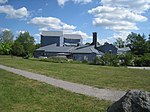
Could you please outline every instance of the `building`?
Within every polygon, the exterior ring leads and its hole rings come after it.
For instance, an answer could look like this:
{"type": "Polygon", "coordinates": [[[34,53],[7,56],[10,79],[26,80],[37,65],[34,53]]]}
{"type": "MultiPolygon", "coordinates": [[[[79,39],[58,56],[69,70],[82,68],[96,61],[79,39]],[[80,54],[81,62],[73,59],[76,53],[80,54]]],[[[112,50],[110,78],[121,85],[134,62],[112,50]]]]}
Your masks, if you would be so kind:
{"type": "Polygon", "coordinates": [[[78,35],[70,34],[65,34],[58,32],[44,32],[41,38],[44,38],[41,42],[42,45],[43,46],[38,49],[36,49],[34,53],[34,57],[39,58],[37,57],[45,56],[43,57],[60,56],[64,56],[68,58],[70,58],[74,60],[82,61],[84,60],[88,61],[92,61],[98,56],[100,57],[106,53],[117,54],[122,54],[130,50],[129,48],[124,49],[118,48],[117,48],[113,45],[108,43],[103,45],[98,46],[97,43],[97,34],[95,31],[93,34],[93,42],[89,45],[83,45],[82,42],[82,37],[78,35]],[[48,38],[47,40],[45,39],[48,38]],[[43,42],[45,43],[42,43],[43,42]]]}
{"type": "Polygon", "coordinates": [[[55,44],[58,46],[76,46],[80,44],[82,44],[82,36],[77,34],[65,34],[61,31],[43,31],[41,35],[41,44],[42,48],[44,46],[55,44]]]}

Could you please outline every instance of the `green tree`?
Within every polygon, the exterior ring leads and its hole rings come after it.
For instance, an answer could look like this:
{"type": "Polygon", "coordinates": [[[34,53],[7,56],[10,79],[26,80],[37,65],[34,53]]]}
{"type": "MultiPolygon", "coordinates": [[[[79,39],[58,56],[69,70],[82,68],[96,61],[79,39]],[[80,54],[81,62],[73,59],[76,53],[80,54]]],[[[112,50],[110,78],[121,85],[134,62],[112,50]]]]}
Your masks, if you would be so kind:
{"type": "Polygon", "coordinates": [[[13,38],[14,36],[12,32],[7,30],[3,31],[0,35],[0,54],[3,55],[9,55],[11,51],[11,47],[13,42],[13,38]]]}
{"type": "Polygon", "coordinates": [[[41,43],[40,45],[39,43],[35,45],[35,49],[37,49],[41,47],[41,43]]]}
{"type": "Polygon", "coordinates": [[[118,47],[119,48],[123,48],[125,45],[125,41],[124,41],[120,38],[118,38],[118,40],[117,38],[115,43],[114,41],[114,45],[118,47]]]}
{"type": "Polygon", "coordinates": [[[25,51],[23,45],[20,44],[22,43],[15,41],[13,45],[12,46],[12,54],[18,56],[25,56],[25,51]]]}
{"type": "Polygon", "coordinates": [[[22,56],[26,56],[33,55],[34,49],[35,51],[35,46],[34,44],[35,40],[34,42],[34,37],[30,36],[29,32],[24,32],[26,33],[20,33],[15,41],[15,44],[13,46],[13,52],[14,54],[17,53],[16,55],[18,55],[18,52],[15,50],[18,50],[14,48],[16,47],[14,46],[19,45],[21,52],[22,50],[21,54],[22,56]],[[22,49],[23,46],[23,51],[22,49]]]}
{"type": "Polygon", "coordinates": [[[0,38],[1,42],[6,43],[12,43],[13,41],[14,36],[12,32],[10,30],[6,30],[2,32],[0,38]]]}
{"type": "Polygon", "coordinates": [[[127,40],[128,45],[130,48],[132,53],[138,55],[144,55],[145,52],[146,54],[147,48],[146,41],[144,33],[142,36],[139,34],[137,34],[132,32],[132,33],[128,35],[127,40]]]}
{"type": "Polygon", "coordinates": [[[150,35],[149,33],[149,37],[147,41],[146,41],[147,53],[150,53],[150,35]]]}

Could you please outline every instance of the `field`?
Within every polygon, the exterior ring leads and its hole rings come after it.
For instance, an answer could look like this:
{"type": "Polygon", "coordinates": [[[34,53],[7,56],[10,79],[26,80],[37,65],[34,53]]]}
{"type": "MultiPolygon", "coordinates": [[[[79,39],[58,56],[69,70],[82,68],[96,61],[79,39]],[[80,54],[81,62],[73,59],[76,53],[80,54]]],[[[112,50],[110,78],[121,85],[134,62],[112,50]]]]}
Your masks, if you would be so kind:
{"type": "Polygon", "coordinates": [[[150,71],[148,70],[142,70],[130,69],[123,67],[108,67],[92,65],[82,64],[61,63],[56,63],[37,61],[29,60],[16,57],[4,56],[0,56],[0,64],[6,65],[9,66],[20,69],[26,70],[32,72],[39,73],[48,76],[53,77],[58,79],[62,79],[67,81],[85,84],[100,88],[106,88],[120,90],[126,90],[124,91],[131,89],[139,89],[143,90],[150,91],[150,71]]]}
{"type": "Polygon", "coordinates": [[[0,69],[0,112],[49,112],[98,112],[105,112],[107,108],[111,103],[111,102],[88,97],[83,95],[72,93],[59,88],[56,88],[47,84],[27,79],[23,77],[5,71],[0,69]]]}

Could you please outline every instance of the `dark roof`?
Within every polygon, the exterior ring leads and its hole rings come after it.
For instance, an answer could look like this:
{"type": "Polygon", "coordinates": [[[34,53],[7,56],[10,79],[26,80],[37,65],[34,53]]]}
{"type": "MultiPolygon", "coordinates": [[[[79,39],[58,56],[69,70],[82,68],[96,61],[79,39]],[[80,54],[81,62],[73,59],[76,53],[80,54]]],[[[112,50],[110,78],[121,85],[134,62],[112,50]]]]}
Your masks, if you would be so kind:
{"type": "Polygon", "coordinates": [[[104,54],[93,47],[95,46],[93,45],[84,45],[86,46],[81,46],[76,48],[72,50],[72,53],[95,53],[101,55],[99,54],[104,54]]]}
{"type": "Polygon", "coordinates": [[[77,47],[73,47],[61,46],[56,46],[56,44],[51,44],[53,45],[49,45],[42,47],[41,47],[35,50],[38,51],[52,52],[63,53],[90,53],[88,54],[93,53],[95,53],[99,55],[105,54],[101,52],[94,48],[94,45],[86,45],[77,47]]]}

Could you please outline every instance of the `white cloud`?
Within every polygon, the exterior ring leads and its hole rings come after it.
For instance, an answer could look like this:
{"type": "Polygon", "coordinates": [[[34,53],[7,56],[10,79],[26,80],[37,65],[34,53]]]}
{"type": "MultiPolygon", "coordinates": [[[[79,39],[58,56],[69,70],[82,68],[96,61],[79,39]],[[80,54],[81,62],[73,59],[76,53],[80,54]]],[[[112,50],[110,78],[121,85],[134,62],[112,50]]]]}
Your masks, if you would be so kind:
{"type": "Polygon", "coordinates": [[[41,34],[34,34],[33,36],[36,43],[40,43],[41,36],[39,35],[41,34]]]}
{"type": "Polygon", "coordinates": [[[84,32],[80,31],[68,30],[64,30],[64,33],[67,34],[77,34],[82,36],[82,38],[85,38],[83,39],[87,38],[91,38],[93,37],[88,35],[84,32]]]}
{"type": "Polygon", "coordinates": [[[103,26],[107,29],[116,30],[114,31],[127,30],[138,30],[137,25],[136,27],[136,22],[142,22],[147,21],[147,18],[143,16],[136,13],[134,13],[124,8],[120,7],[115,7],[103,6],[99,6],[97,7],[92,9],[87,12],[94,15],[93,24],[93,25],[98,26],[103,26]]]}
{"type": "Polygon", "coordinates": [[[10,29],[6,28],[0,28],[0,32],[6,31],[10,31],[10,29]]]}
{"type": "Polygon", "coordinates": [[[42,27],[44,28],[39,28],[40,33],[41,32],[44,31],[48,31],[48,28],[46,27],[42,27]]]}
{"type": "Polygon", "coordinates": [[[122,31],[124,32],[115,33],[113,34],[113,38],[116,39],[121,38],[123,40],[127,39],[125,38],[132,32],[122,31]]]}
{"type": "Polygon", "coordinates": [[[0,4],[4,4],[9,1],[7,0],[0,0],[0,4]]]}
{"type": "Polygon", "coordinates": [[[101,0],[101,2],[102,2],[104,6],[119,7],[124,7],[128,9],[130,9],[130,11],[138,13],[142,13],[150,8],[150,0],[135,0],[137,1],[133,0],[101,0]]]}
{"type": "Polygon", "coordinates": [[[85,4],[92,2],[92,0],[57,0],[57,1],[60,6],[64,6],[65,3],[69,1],[74,1],[72,2],[76,3],[80,4],[78,3],[85,4]]]}
{"type": "Polygon", "coordinates": [[[114,0],[101,0],[101,5],[88,11],[88,13],[94,15],[93,21],[93,25],[98,26],[102,26],[106,28],[104,29],[108,29],[116,32],[118,32],[114,34],[114,38],[118,36],[119,37],[121,37],[121,35],[124,39],[125,34],[128,34],[125,32],[130,32],[134,30],[139,30],[138,26],[137,25],[138,22],[145,22],[149,19],[143,15],[149,8],[150,10],[150,0],[114,0]]]}
{"type": "Polygon", "coordinates": [[[21,33],[25,33],[27,31],[23,30],[17,30],[16,33],[18,35],[21,33]]]}
{"type": "Polygon", "coordinates": [[[8,16],[5,17],[12,18],[24,18],[28,16],[29,14],[29,13],[25,7],[19,8],[20,9],[15,9],[10,5],[3,5],[5,6],[0,6],[0,13],[4,13],[8,16]]]}
{"type": "Polygon", "coordinates": [[[58,31],[56,30],[63,31],[64,33],[71,34],[78,34],[82,36],[84,38],[90,38],[90,36],[89,36],[85,33],[81,31],[77,31],[76,28],[77,27],[73,25],[69,25],[63,22],[58,18],[52,17],[36,17],[32,19],[28,22],[26,23],[31,24],[38,26],[39,28],[39,30],[40,32],[45,31],[54,30],[58,31]]]}
{"type": "Polygon", "coordinates": [[[43,30],[43,28],[47,30],[47,29],[60,30],[74,30],[76,27],[72,25],[69,25],[63,22],[59,19],[54,17],[36,17],[32,19],[27,23],[31,24],[36,25],[40,27],[40,30],[43,30]]]}

